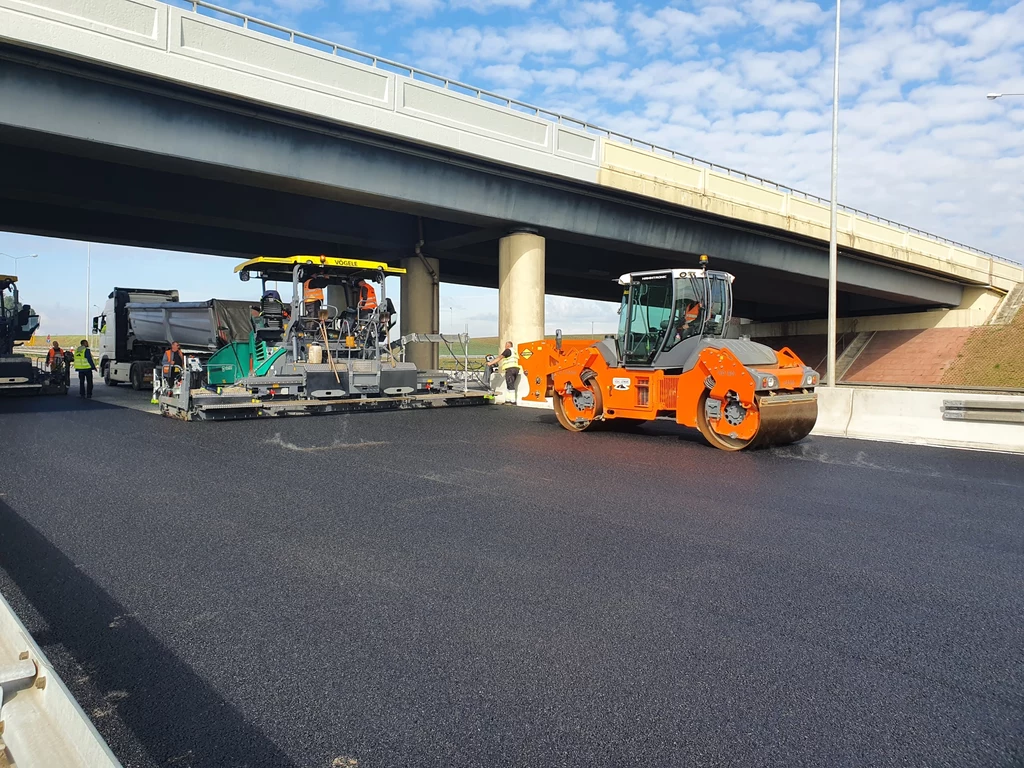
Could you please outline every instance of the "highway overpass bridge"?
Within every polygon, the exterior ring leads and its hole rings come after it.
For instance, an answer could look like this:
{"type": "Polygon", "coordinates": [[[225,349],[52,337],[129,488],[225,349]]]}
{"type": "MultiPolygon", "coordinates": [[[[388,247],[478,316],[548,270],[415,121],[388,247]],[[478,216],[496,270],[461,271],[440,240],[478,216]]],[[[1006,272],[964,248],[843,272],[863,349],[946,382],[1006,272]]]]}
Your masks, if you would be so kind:
{"type": "MultiPolygon", "coordinates": [[[[544,292],[598,299],[617,299],[614,276],[632,270],[691,264],[701,252],[736,275],[736,314],[764,322],[822,317],[826,306],[828,202],[792,190],[324,41],[200,3],[173,6],[151,0],[0,0],[0,230],[235,256],[302,252],[363,255],[401,262],[410,270],[402,285],[403,332],[437,329],[437,280],[498,288],[501,338],[526,339],[542,335],[544,292]]],[[[969,325],[982,324],[1024,275],[1020,266],[956,243],[845,208],[840,215],[839,311],[842,316],[901,314],[905,323],[969,325]]]]}

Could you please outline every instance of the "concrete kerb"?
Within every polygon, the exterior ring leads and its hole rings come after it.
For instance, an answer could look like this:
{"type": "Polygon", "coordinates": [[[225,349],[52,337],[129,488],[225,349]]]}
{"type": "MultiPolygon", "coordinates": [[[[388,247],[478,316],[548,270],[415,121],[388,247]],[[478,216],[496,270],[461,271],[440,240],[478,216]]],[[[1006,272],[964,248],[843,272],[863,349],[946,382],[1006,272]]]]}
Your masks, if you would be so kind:
{"type": "MultiPolygon", "coordinates": [[[[942,420],[942,408],[944,400],[997,400],[1024,404],[1023,396],[971,394],[954,391],[925,391],[891,388],[823,387],[817,390],[819,411],[816,425],[811,434],[818,435],[956,448],[1016,453],[1024,453],[1024,425],[942,420]]],[[[528,408],[551,409],[551,398],[542,403],[519,400],[517,405],[528,408]]]]}

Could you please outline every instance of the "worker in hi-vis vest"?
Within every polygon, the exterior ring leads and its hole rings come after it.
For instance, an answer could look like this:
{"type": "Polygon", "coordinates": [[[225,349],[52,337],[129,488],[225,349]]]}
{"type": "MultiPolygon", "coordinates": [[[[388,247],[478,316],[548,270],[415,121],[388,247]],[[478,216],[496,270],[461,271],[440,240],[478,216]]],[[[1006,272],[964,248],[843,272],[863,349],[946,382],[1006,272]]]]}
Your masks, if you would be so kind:
{"type": "Polygon", "coordinates": [[[162,361],[162,374],[164,382],[171,387],[180,375],[184,367],[184,359],[178,342],[173,341],[169,349],[165,351],[162,361]]]}
{"type": "Polygon", "coordinates": [[[96,368],[89,348],[88,341],[83,339],[74,353],[73,362],[74,368],[78,372],[80,385],[80,397],[91,398],[93,393],[93,372],[96,368]]]}
{"type": "Polygon", "coordinates": [[[686,301],[682,318],[682,322],[676,330],[676,340],[681,341],[697,333],[700,328],[698,321],[701,311],[701,303],[694,299],[686,301]]]}
{"type": "Polygon", "coordinates": [[[324,293],[322,288],[313,288],[309,286],[313,278],[305,281],[303,285],[303,300],[306,316],[311,317],[318,318],[321,306],[324,300],[324,293]]]}
{"type": "Polygon", "coordinates": [[[358,285],[359,293],[359,297],[358,308],[360,312],[370,312],[378,307],[375,289],[365,280],[361,280],[358,285]]]}
{"type": "Polygon", "coordinates": [[[520,372],[518,356],[511,341],[508,341],[500,355],[498,365],[499,369],[503,372],[505,378],[506,390],[505,403],[516,403],[516,383],[520,372]]]}

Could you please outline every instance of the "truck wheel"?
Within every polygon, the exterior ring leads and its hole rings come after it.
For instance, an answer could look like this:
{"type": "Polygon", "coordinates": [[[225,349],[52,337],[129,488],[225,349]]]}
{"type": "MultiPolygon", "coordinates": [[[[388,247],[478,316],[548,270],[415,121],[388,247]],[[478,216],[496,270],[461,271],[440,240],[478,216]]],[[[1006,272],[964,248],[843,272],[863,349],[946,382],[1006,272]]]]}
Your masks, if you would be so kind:
{"type": "Polygon", "coordinates": [[[104,384],[108,386],[117,386],[118,382],[111,379],[110,372],[110,363],[108,362],[102,365],[102,372],[104,384]]]}
{"type": "Polygon", "coordinates": [[[139,391],[143,389],[144,381],[144,376],[141,367],[137,364],[133,364],[130,370],[130,379],[132,390],[139,391]]]}

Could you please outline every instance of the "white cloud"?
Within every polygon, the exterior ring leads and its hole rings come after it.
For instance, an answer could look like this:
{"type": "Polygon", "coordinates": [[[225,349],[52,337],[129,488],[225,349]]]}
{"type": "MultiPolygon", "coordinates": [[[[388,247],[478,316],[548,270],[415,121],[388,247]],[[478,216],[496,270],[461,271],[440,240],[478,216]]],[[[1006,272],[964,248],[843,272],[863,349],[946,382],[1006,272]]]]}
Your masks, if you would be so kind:
{"type": "Polygon", "coordinates": [[[820,23],[826,15],[818,4],[807,0],[747,0],[742,5],[744,11],[754,23],[765,29],[778,39],[787,39],[792,37],[804,28],[820,23]]]}
{"type": "Polygon", "coordinates": [[[498,10],[507,9],[525,10],[530,8],[532,4],[532,0],[450,0],[450,7],[453,9],[460,9],[465,8],[481,14],[491,13],[498,10]]]}
{"type": "Polygon", "coordinates": [[[639,42],[652,52],[659,52],[666,49],[678,59],[696,52],[692,45],[700,40],[714,35],[726,29],[742,27],[746,22],[744,15],[730,5],[709,4],[702,7],[697,14],[669,6],[660,9],[649,15],[639,10],[630,15],[628,24],[634,31],[639,42]]]}
{"type": "Polygon", "coordinates": [[[347,11],[354,13],[366,13],[370,14],[389,13],[393,12],[403,14],[403,21],[409,21],[429,17],[444,7],[444,0],[345,0],[345,6],[347,11]]]}
{"type": "Polygon", "coordinates": [[[619,12],[614,2],[607,0],[598,1],[586,0],[562,11],[561,16],[566,23],[572,26],[583,26],[593,22],[601,25],[612,25],[618,20],[619,12]]]}

